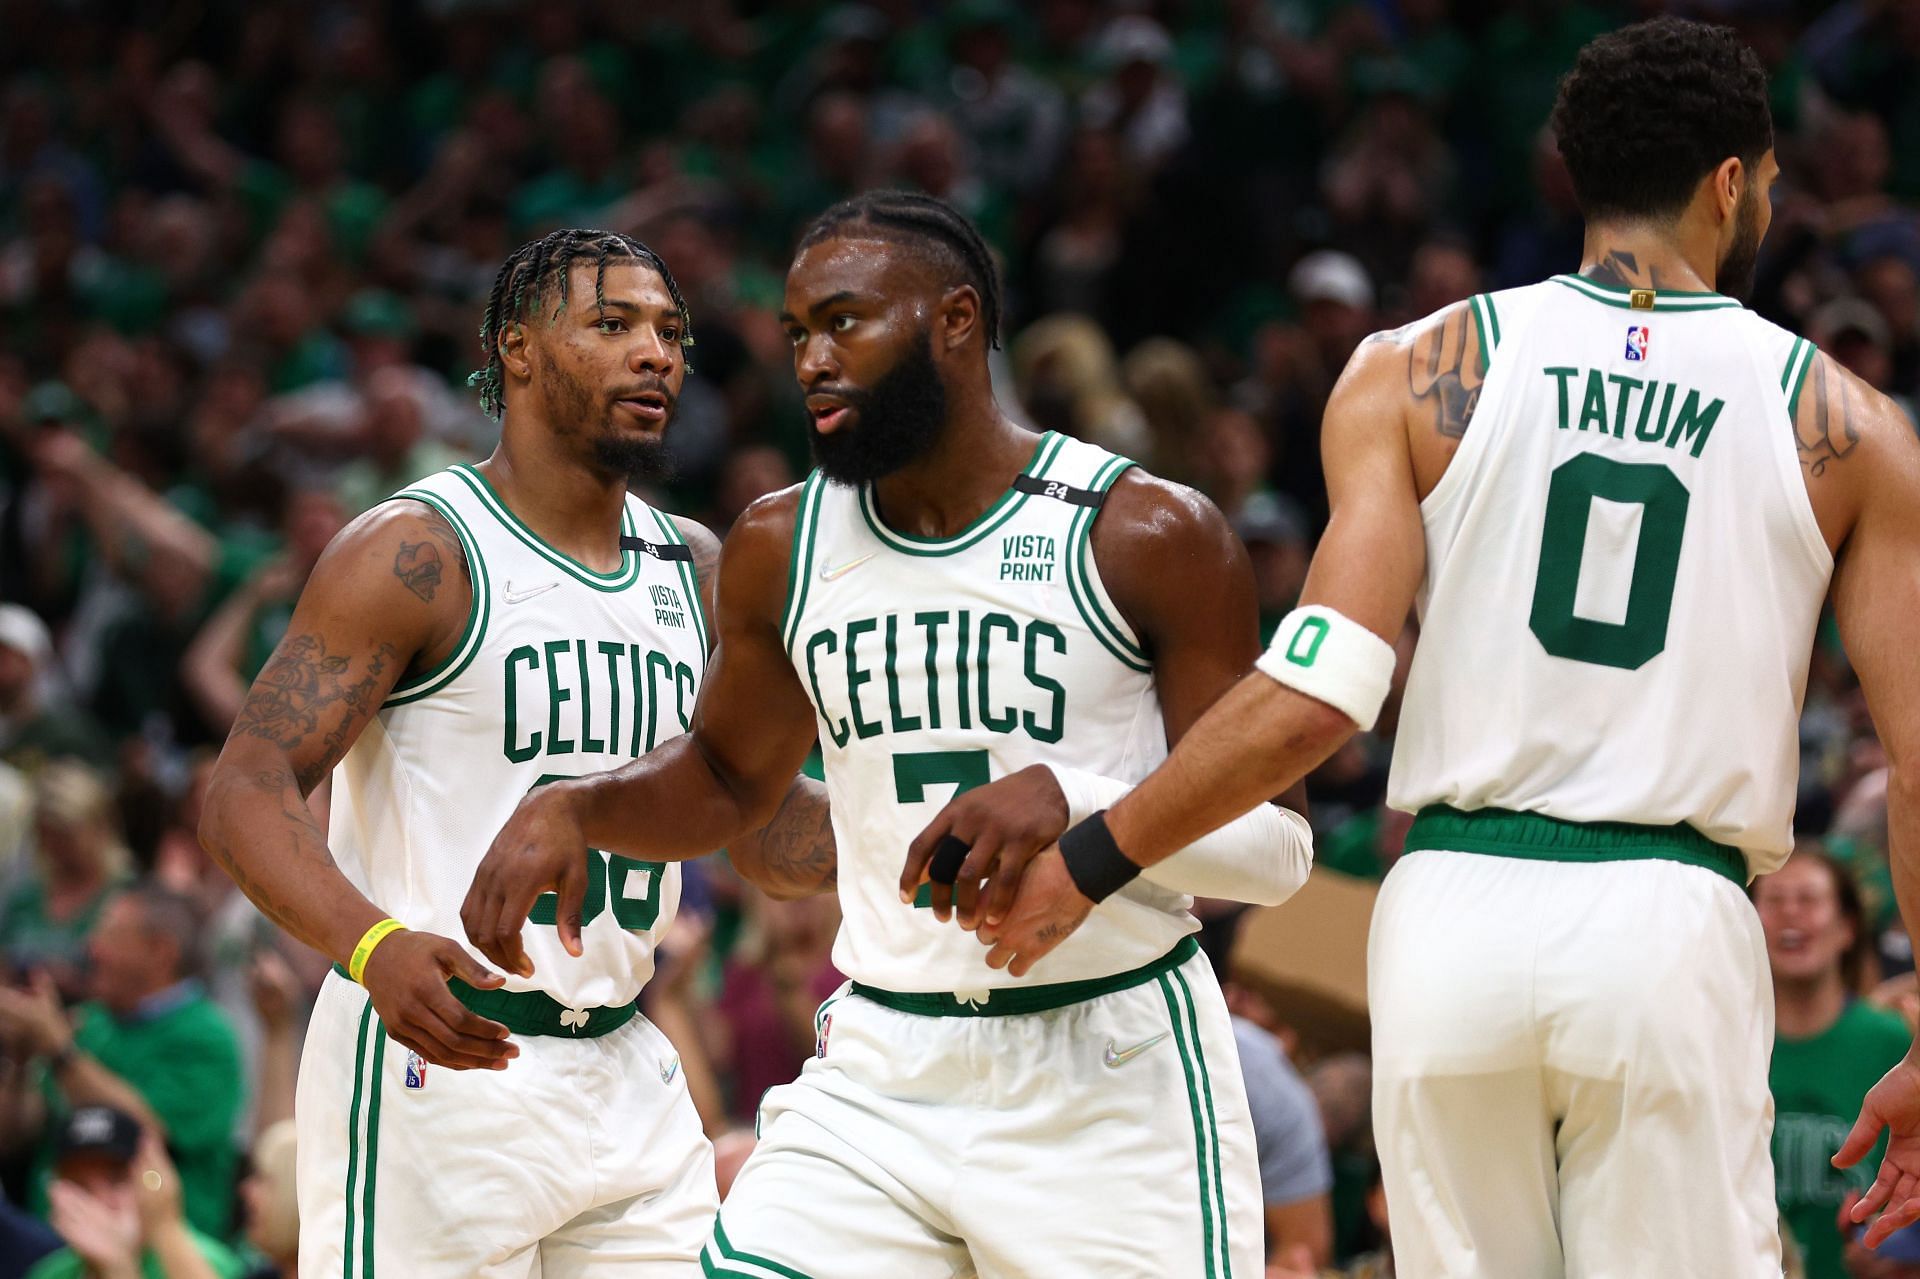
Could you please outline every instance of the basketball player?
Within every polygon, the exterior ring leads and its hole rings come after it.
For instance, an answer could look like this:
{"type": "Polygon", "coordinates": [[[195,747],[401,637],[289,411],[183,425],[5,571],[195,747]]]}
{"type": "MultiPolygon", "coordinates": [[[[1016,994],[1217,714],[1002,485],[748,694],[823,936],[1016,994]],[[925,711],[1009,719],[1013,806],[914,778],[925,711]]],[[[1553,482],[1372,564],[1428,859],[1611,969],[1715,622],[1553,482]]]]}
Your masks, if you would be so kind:
{"type": "MultiPolygon", "coordinates": [[[[1766,75],[1730,30],[1663,17],[1595,39],[1562,84],[1552,123],[1588,221],[1580,273],[1474,299],[1361,346],[1335,389],[1322,429],[1332,515],[1302,598],[1257,667],[1136,791],[1032,862],[988,960],[1024,972],[1109,910],[1084,889],[1126,879],[1317,764],[1380,710],[1408,607],[1418,601],[1422,626],[1400,717],[1388,802],[1418,815],[1374,914],[1369,963],[1377,1133],[1399,1267],[1419,1276],[1779,1275],[1766,1065],[1773,1032],[1766,952],[1743,882],[1778,866],[1791,850],[1799,717],[1811,645],[1831,577],[1839,624],[1894,768],[1889,820],[1903,908],[1919,924],[1920,671],[1905,640],[1920,609],[1920,444],[1901,412],[1822,353],[1743,308],[1776,174],[1766,75]]],[[[1896,1195],[1873,1238],[1920,1213],[1910,1152],[1920,1141],[1920,1070],[1909,1058],[1879,1090],[1847,1154],[1857,1160],[1886,1118],[1900,1129],[1869,1208],[1896,1195]]]]}
{"type": "Polygon", "coordinates": [[[687,727],[707,654],[703,596],[718,541],[698,524],[655,511],[626,491],[630,480],[654,473],[686,370],[687,312],[665,263],[627,236],[561,230],[517,250],[498,272],[482,328],[481,404],[503,422],[494,456],[422,479],[342,531],[313,572],[279,648],[254,685],[213,777],[201,837],[256,903],[286,929],[336,960],[308,1030],[297,1095],[302,1272],[333,1277],[692,1276],[717,1203],[711,1156],[671,1046],[634,1005],[680,897],[679,867],[595,853],[582,855],[589,890],[562,938],[550,899],[523,910],[539,976],[501,978],[458,945],[457,907],[488,840],[530,788],[637,756],[687,727]],[[325,837],[304,798],[331,771],[333,808],[325,837]]]}
{"type": "MultiPolygon", "coordinates": [[[[507,971],[527,971],[521,924],[535,893],[557,887],[566,914],[585,846],[651,859],[685,858],[766,820],[817,735],[823,752],[844,921],[833,959],[853,981],[820,1010],[817,1053],[796,1083],[769,1091],[760,1108],[760,1142],[729,1195],[703,1260],[709,1276],[924,1279],[1045,1273],[1187,1279],[1258,1275],[1262,1250],[1258,1170],[1230,1026],[1213,974],[1194,943],[1189,889],[1279,901],[1306,877],[1311,843],[1299,816],[1264,804],[1118,896],[1099,922],[1022,979],[988,968],[974,939],[941,920],[951,900],[899,871],[911,840],[947,797],[1002,777],[1059,831],[1077,806],[1140,777],[1258,651],[1255,593],[1248,558],[1212,504],[1090,444],[1018,428],[994,404],[986,359],[1000,318],[993,264],[975,229],[949,207],[926,196],[875,192],[829,210],[805,234],[786,281],[785,312],[818,470],[805,484],[759,501],[730,532],[720,575],[716,650],[689,735],[614,773],[555,785],[527,798],[482,863],[463,913],[470,939],[507,971]]],[[[979,813],[959,908],[991,864],[992,814],[979,813]]]]}

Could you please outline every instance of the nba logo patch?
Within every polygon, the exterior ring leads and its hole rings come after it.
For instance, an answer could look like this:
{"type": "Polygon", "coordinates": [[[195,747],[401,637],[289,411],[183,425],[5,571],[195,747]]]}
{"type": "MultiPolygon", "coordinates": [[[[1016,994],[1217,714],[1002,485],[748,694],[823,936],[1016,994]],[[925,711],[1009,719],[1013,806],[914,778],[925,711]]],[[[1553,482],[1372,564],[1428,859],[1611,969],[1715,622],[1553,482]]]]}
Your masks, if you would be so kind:
{"type": "Polygon", "coordinates": [[[1642,325],[1631,325],[1627,330],[1625,349],[1625,358],[1632,362],[1643,362],[1649,357],[1650,327],[1642,325]]]}
{"type": "Polygon", "coordinates": [[[822,1015],[816,1036],[815,1055],[819,1058],[823,1058],[827,1055],[828,1039],[830,1034],[832,1019],[831,1011],[822,1015]]]}
{"type": "Polygon", "coordinates": [[[405,1088],[417,1090],[424,1088],[427,1068],[425,1061],[415,1052],[409,1049],[405,1069],[405,1088]]]}

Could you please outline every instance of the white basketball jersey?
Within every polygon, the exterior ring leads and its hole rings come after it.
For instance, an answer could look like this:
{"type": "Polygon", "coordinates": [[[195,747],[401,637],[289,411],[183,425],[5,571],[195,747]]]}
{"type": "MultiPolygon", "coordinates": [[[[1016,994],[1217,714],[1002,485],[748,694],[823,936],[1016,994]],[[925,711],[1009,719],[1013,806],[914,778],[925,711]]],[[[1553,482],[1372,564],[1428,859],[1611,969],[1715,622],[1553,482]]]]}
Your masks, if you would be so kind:
{"type": "Polygon", "coordinates": [[[832,485],[816,472],[801,490],[783,635],[796,671],[814,701],[837,847],[843,924],[834,949],[835,966],[856,981],[891,990],[961,992],[1109,976],[1158,959],[1195,927],[1186,897],[1136,881],[1097,910],[1076,933],[1020,980],[984,964],[986,949],[972,934],[899,900],[898,881],[909,844],[952,796],[1035,763],[1055,761],[1131,783],[1144,777],[1166,754],[1165,732],[1149,658],[1102,585],[1088,540],[1100,499],[1131,462],[1090,445],[1048,432],[1015,486],[969,526],[947,539],[922,541],[886,527],[871,488],[832,485]]]}
{"type": "Polygon", "coordinates": [[[1457,454],[1422,508],[1428,560],[1419,602],[1422,626],[1396,740],[1388,801],[1410,811],[1429,804],[1531,811],[1566,820],[1690,825],[1712,840],[1743,849],[1753,874],[1774,869],[1790,849],[1798,767],[1797,729],[1815,628],[1833,566],[1800,473],[1790,408],[1814,353],[1810,345],[1717,294],[1618,289],[1565,275],[1530,287],[1474,298],[1472,314],[1491,356],[1477,407],[1457,454]]]}
{"type": "MultiPolygon", "coordinates": [[[[376,905],[407,925],[466,942],[459,912],[480,861],[524,794],[544,781],[618,767],[687,729],[706,658],[706,635],[691,558],[671,520],[630,495],[623,516],[623,559],[618,571],[600,574],[551,547],[515,517],[477,469],[463,465],[429,476],[396,495],[431,506],[453,526],[464,548],[473,584],[473,609],[458,647],[441,666],[396,687],[334,773],[330,843],[343,872],[376,905]]],[[[507,990],[537,989],[574,1008],[631,1002],[652,973],[654,944],[673,920],[680,894],[679,867],[590,851],[580,959],[567,955],[557,939],[554,895],[538,900],[522,933],[534,978],[507,977],[507,990]]]]}

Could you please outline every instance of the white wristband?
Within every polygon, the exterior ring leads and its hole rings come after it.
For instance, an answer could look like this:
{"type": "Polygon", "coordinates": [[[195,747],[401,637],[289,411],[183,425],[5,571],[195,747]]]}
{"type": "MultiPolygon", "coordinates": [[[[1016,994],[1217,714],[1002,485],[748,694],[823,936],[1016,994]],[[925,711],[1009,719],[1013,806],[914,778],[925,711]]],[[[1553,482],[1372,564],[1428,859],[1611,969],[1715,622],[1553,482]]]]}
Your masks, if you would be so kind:
{"type": "Polygon", "coordinates": [[[1388,693],[1395,666],[1394,647],[1364,626],[1325,606],[1312,605],[1296,608],[1282,620],[1268,648],[1256,662],[1256,668],[1278,682],[1332,706],[1353,720],[1364,731],[1372,728],[1388,693]]]}

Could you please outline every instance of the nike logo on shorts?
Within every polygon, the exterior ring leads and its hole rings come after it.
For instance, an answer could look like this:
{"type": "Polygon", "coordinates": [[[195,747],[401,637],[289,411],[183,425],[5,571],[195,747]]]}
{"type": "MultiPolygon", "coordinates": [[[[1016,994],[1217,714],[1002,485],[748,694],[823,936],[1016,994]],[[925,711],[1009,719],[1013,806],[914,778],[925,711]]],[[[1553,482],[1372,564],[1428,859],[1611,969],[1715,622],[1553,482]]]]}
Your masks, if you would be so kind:
{"type": "Polygon", "coordinates": [[[1170,1032],[1164,1032],[1124,1050],[1118,1050],[1111,1038],[1107,1042],[1104,1054],[1104,1064],[1109,1068],[1117,1068],[1126,1064],[1167,1038],[1170,1032]]]}
{"type": "Polygon", "coordinates": [[[829,568],[823,566],[818,575],[822,582],[832,582],[844,576],[873,558],[878,552],[872,552],[835,567],[829,568]]]}
{"type": "Polygon", "coordinates": [[[513,591],[510,580],[502,587],[502,596],[505,604],[512,605],[527,601],[558,587],[561,583],[554,581],[518,592],[513,591]]]}

